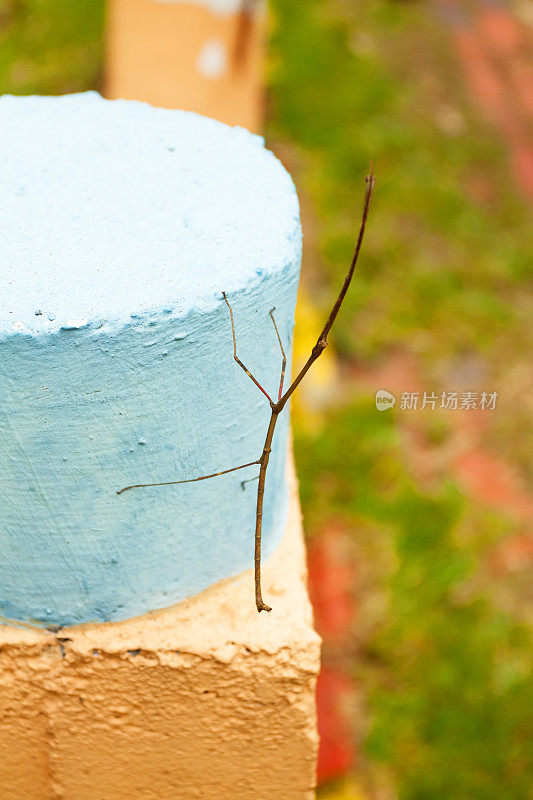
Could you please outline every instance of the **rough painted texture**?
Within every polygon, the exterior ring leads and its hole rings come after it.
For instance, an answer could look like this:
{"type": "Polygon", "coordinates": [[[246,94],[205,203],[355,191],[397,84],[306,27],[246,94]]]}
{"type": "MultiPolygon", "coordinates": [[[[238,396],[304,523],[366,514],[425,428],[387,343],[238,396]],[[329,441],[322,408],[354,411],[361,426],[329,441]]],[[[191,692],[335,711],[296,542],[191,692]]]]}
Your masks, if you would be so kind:
{"type": "MultiPolygon", "coordinates": [[[[253,556],[254,484],[241,488],[241,481],[255,476],[254,469],[191,485],[140,490],[117,496],[115,491],[130,483],[175,480],[221,470],[259,457],[269,415],[268,403],[233,361],[229,315],[220,293],[225,289],[234,308],[240,357],[274,392],[281,358],[268,312],[273,305],[285,343],[291,337],[301,246],[297,199],[290,177],[257,137],[189,113],[163,110],[132,102],[109,102],[91,94],[57,98],[1,98],[0,103],[0,207],[3,222],[0,237],[0,487],[0,612],[5,618],[50,625],[123,619],[172,604],[248,567],[253,556]]],[[[265,552],[270,553],[280,540],[285,517],[284,459],[287,422],[279,432],[269,476],[264,520],[265,552]]]]}
{"type": "Polygon", "coordinates": [[[311,612],[306,592],[304,555],[297,499],[293,488],[287,529],[281,545],[265,566],[265,592],[275,607],[271,615],[258,616],[250,601],[252,573],[228,580],[177,607],[123,623],[75,627],[53,635],[44,631],[0,628],[0,782],[3,800],[54,800],[65,797],[80,800],[172,800],[197,797],[206,800],[312,800],[317,746],[314,691],[319,662],[319,640],[311,625],[311,612]]]}

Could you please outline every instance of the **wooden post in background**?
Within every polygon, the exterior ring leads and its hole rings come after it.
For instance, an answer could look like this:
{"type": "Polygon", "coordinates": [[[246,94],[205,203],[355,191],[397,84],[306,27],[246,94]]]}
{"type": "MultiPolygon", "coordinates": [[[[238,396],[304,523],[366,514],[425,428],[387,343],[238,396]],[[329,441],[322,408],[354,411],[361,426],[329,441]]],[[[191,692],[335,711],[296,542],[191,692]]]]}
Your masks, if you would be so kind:
{"type": "Polygon", "coordinates": [[[106,77],[105,92],[112,99],[121,98],[142,100],[157,106],[190,110],[215,118],[231,125],[240,125],[256,132],[261,131],[263,120],[263,36],[265,24],[264,4],[258,0],[108,0],[106,77]]]}

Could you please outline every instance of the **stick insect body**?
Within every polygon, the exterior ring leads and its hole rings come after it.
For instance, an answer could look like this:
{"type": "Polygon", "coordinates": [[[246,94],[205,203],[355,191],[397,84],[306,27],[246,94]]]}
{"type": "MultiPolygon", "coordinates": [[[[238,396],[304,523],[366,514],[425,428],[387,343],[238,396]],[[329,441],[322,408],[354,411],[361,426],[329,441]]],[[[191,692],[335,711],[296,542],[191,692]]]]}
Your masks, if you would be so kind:
{"type": "Polygon", "coordinates": [[[269,401],[271,412],[270,420],[261,457],[254,461],[211,474],[184,480],[145,484],[138,484],[125,487],[116,493],[120,495],[128,490],[148,487],[176,485],[200,481],[231,473],[255,465],[259,466],[256,514],[254,571],[255,579],[255,599],[257,612],[273,610],[263,601],[261,587],[261,553],[263,505],[266,476],[277,421],[288,401],[314,363],[320,356],[328,344],[327,337],[334,323],[349,288],[356,267],[364,236],[375,179],[372,171],[366,178],[366,188],[361,222],[355,250],[344,282],[332,309],[308,359],[287,390],[283,393],[285,374],[287,359],[273,313],[275,308],[269,312],[276,332],[282,355],[282,365],[277,400],[273,400],[263,387],[238,357],[233,312],[225,292],[221,293],[229,311],[232,331],[234,359],[237,363],[269,401]]]}

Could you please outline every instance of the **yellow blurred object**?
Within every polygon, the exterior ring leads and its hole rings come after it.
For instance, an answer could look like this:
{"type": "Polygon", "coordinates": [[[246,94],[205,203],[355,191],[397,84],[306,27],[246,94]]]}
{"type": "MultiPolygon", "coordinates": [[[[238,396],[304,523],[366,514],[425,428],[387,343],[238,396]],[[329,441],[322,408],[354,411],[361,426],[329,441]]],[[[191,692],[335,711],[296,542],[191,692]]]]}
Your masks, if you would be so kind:
{"type": "MultiPolygon", "coordinates": [[[[338,372],[336,355],[330,342],[324,353],[315,363],[293,397],[292,413],[296,421],[301,427],[316,429],[323,421],[324,411],[336,396],[338,384],[338,372]]],[[[322,313],[314,306],[305,289],[300,287],[296,312],[296,320],[293,362],[293,375],[297,374],[311,353],[325,322],[327,314],[322,313]]]]}
{"type": "Polygon", "coordinates": [[[355,782],[348,780],[341,785],[331,789],[320,791],[318,795],[318,800],[370,800],[369,796],[361,790],[361,789],[355,782]]]}

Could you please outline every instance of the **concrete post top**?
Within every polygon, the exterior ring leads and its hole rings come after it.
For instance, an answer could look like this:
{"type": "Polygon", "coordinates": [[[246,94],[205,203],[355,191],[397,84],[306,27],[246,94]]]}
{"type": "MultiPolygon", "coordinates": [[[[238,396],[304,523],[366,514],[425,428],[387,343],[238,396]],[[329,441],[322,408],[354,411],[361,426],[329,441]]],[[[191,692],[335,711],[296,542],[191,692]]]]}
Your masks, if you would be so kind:
{"type": "Polygon", "coordinates": [[[261,137],[191,112],[158,108],[135,101],[106,101],[95,92],[59,97],[0,97],[0,210],[3,222],[0,255],[0,336],[45,334],[89,328],[101,332],[156,314],[182,319],[194,311],[208,311],[218,304],[222,289],[229,294],[256,285],[262,276],[277,274],[299,259],[301,246],[298,201],[292,180],[277,158],[267,150],[261,137]]]}

